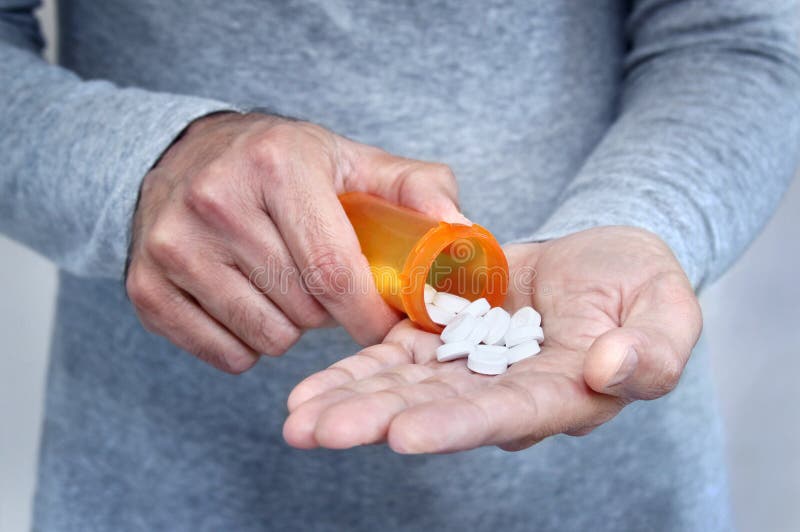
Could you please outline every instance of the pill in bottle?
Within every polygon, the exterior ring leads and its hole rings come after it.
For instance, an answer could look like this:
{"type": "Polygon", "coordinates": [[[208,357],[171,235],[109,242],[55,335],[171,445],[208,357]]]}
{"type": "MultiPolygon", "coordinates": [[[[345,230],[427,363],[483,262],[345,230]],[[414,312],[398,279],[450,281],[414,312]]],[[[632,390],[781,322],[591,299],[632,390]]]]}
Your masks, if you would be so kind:
{"type": "Polygon", "coordinates": [[[338,196],[357,236],[362,253],[366,256],[379,293],[390,306],[404,313],[416,324],[427,331],[439,333],[443,328],[431,320],[425,307],[424,288],[427,282],[438,290],[455,294],[470,300],[486,298],[493,307],[502,305],[508,289],[508,263],[502,248],[491,233],[477,224],[468,225],[439,221],[417,211],[398,205],[376,196],[361,192],[350,192],[338,196]]]}

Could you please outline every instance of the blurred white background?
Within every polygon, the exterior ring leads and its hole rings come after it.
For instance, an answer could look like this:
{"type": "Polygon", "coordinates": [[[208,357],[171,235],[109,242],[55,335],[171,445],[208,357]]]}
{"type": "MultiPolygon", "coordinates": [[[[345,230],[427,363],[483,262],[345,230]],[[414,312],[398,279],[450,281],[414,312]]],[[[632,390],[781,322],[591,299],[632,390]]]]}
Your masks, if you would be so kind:
{"type": "MultiPolygon", "coordinates": [[[[795,384],[800,371],[800,292],[797,276],[800,266],[800,181],[796,180],[773,220],[735,268],[702,295],[706,335],[712,351],[715,378],[727,429],[728,444],[727,453],[731,471],[732,497],[739,530],[746,532],[792,532],[800,530],[800,388],[795,384]]],[[[46,260],[0,236],[0,434],[0,532],[21,532],[29,529],[42,410],[47,354],[56,286],[55,270],[46,260]]],[[[40,14],[50,44],[55,32],[53,0],[49,0],[40,14]]],[[[46,54],[52,62],[54,51],[50,45],[46,54]]]]}

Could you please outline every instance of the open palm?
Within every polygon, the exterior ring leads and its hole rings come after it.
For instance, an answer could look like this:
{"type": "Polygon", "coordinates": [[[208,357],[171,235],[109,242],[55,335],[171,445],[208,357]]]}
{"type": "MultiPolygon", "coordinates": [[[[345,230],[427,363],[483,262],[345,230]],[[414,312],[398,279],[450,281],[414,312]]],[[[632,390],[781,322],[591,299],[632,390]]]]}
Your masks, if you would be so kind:
{"type": "Polygon", "coordinates": [[[506,247],[513,278],[506,306],[510,311],[531,303],[542,315],[545,338],[540,354],[511,366],[505,374],[491,378],[467,370],[465,360],[437,363],[434,350],[441,342],[436,335],[419,330],[406,320],[396,325],[381,344],[371,346],[305,379],[295,387],[288,400],[290,413],[283,430],[287,442],[298,448],[343,448],[386,441],[398,453],[450,452],[494,444],[508,450],[520,450],[556,433],[582,435],[612,418],[631,400],[656,398],[674,388],[700,332],[702,319],[695,295],[682,269],[666,245],[652,233],[627,227],[608,227],[589,230],[541,244],[525,244],[506,247]]]}

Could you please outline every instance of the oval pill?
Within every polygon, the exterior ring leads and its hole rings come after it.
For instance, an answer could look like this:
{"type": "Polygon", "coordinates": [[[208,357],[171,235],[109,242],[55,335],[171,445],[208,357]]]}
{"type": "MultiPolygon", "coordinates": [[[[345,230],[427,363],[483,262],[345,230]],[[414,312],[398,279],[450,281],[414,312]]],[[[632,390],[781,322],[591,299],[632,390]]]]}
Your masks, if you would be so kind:
{"type": "Polygon", "coordinates": [[[449,322],[440,335],[441,340],[446,343],[462,341],[469,337],[476,325],[477,318],[468,314],[458,314],[449,322]]]}
{"type": "Polygon", "coordinates": [[[488,302],[485,298],[480,298],[470,303],[464,308],[460,312],[471,314],[477,317],[483,316],[492,308],[488,302]]]}
{"type": "Polygon", "coordinates": [[[521,343],[509,349],[506,354],[508,364],[510,365],[540,353],[540,348],[539,343],[535,340],[530,341],[521,343]]]}
{"type": "Polygon", "coordinates": [[[505,372],[508,365],[505,353],[507,350],[502,346],[488,346],[482,345],[474,348],[468,357],[467,366],[471,371],[487,375],[498,375],[505,372]]]}
{"type": "Polygon", "coordinates": [[[438,292],[433,296],[432,304],[442,309],[455,314],[461,312],[470,304],[469,300],[456,295],[445,292],[438,292]]]}
{"type": "Polygon", "coordinates": [[[446,325],[455,317],[455,313],[450,312],[432,304],[426,304],[426,309],[431,320],[435,323],[441,325],[446,325]]]}
{"type": "Polygon", "coordinates": [[[537,326],[541,325],[541,316],[532,306],[525,306],[516,311],[511,318],[511,327],[514,328],[529,325],[537,326]]]}
{"type": "Polygon", "coordinates": [[[505,336],[505,345],[508,347],[513,347],[524,342],[527,342],[532,340],[543,341],[544,337],[542,328],[538,326],[528,325],[517,327],[513,327],[509,329],[505,336]]]}
{"type": "Polygon", "coordinates": [[[482,319],[474,317],[469,314],[462,314],[460,315],[470,316],[474,320],[472,329],[466,339],[474,345],[478,344],[484,340],[489,331],[489,329],[482,319]]]}
{"type": "Polygon", "coordinates": [[[489,331],[483,340],[484,344],[491,345],[502,343],[504,337],[509,328],[511,317],[502,307],[495,307],[487,312],[482,319],[487,326],[489,331]]]}
{"type": "Polygon", "coordinates": [[[424,302],[427,304],[431,304],[437,292],[434,287],[427,283],[424,287],[424,302]]]}
{"type": "Polygon", "coordinates": [[[478,346],[474,346],[474,351],[478,351],[481,353],[488,353],[501,355],[505,355],[509,349],[507,347],[500,345],[480,345],[478,346]]]}
{"type": "Polygon", "coordinates": [[[440,346],[436,349],[437,360],[440,362],[446,362],[462,358],[467,357],[475,346],[466,341],[460,341],[458,342],[447,343],[440,346]]]}

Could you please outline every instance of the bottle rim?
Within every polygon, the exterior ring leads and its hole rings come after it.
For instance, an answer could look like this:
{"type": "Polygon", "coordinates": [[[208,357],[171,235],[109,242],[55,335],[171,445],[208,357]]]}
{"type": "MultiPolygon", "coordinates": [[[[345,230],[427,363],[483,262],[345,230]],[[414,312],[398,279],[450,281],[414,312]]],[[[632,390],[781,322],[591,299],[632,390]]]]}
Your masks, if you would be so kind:
{"type": "Polygon", "coordinates": [[[430,271],[437,257],[450,245],[462,239],[468,239],[476,242],[482,247],[487,266],[498,268],[499,278],[492,280],[499,285],[490,287],[494,289],[488,292],[489,284],[483,287],[484,292],[476,298],[485,297],[491,306],[501,306],[507,294],[508,286],[508,262],[501,246],[490,232],[478,224],[469,225],[444,222],[440,223],[426,232],[408,255],[403,270],[400,275],[401,287],[401,300],[407,315],[416,325],[429,332],[440,333],[444,328],[431,320],[426,309],[424,299],[424,288],[430,271]]]}

